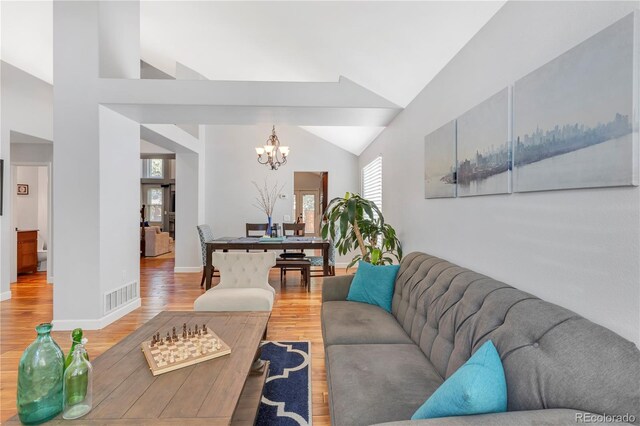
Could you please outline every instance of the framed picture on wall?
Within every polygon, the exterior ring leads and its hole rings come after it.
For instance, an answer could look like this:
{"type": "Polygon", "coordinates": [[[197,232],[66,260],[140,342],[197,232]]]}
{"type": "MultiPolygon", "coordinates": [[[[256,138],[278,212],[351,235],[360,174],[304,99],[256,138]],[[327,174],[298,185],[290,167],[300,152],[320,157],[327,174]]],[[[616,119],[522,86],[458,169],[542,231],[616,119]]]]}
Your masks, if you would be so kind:
{"type": "Polygon", "coordinates": [[[511,149],[509,130],[509,89],[506,88],[465,113],[457,119],[457,189],[459,197],[495,194],[504,194],[510,192],[511,149]]]}
{"type": "Polygon", "coordinates": [[[17,184],[17,195],[28,195],[29,193],[29,185],[25,184],[17,184]]]}
{"type": "Polygon", "coordinates": [[[454,120],[437,129],[425,137],[425,198],[452,198],[456,197],[456,121],[454,120]]]}
{"type": "Polygon", "coordinates": [[[638,185],[638,131],[637,96],[639,52],[637,44],[637,17],[631,14],[598,33],[515,83],[514,92],[514,190],[517,192],[638,185]]]}

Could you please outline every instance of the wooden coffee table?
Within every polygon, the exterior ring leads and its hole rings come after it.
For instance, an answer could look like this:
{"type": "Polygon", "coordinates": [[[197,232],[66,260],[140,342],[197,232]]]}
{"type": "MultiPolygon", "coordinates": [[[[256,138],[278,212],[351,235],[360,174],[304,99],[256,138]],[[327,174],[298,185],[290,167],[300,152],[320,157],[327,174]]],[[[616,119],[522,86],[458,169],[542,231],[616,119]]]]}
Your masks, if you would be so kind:
{"type": "MultiPolygon", "coordinates": [[[[252,372],[251,368],[265,332],[270,312],[172,312],[166,311],[158,315],[116,345],[94,360],[93,409],[88,415],[75,421],[63,420],[61,415],[47,424],[125,425],[253,425],[256,416],[268,370],[268,364],[261,372],[252,372]],[[231,347],[231,354],[153,377],[141,349],[141,343],[158,331],[163,335],[174,326],[179,327],[186,322],[189,327],[205,324],[231,347]]],[[[20,425],[18,417],[14,415],[6,425],[20,425]]]]}

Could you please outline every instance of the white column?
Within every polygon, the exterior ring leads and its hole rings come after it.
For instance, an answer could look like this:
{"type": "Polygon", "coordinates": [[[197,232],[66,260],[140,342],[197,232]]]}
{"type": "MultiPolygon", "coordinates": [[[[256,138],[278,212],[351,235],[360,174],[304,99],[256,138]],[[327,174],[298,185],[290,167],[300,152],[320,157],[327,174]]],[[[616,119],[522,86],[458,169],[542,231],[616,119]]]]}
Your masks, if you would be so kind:
{"type": "MultiPolygon", "coordinates": [[[[98,78],[102,70],[115,77],[135,78],[130,63],[135,57],[130,48],[123,47],[124,57],[117,60],[118,46],[126,41],[114,36],[109,50],[100,57],[99,50],[109,39],[109,33],[99,34],[101,12],[109,20],[114,21],[117,15],[107,6],[112,5],[120,13],[136,13],[137,4],[133,3],[54,2],[54,177],[53,181],[55,198],[53,227],[56,241],[54,300],[54,325],[59,329],[83,328],[99,329],[140,305],[139,295],[110,313],[105,310],[104,293],[132,282],[139,282],[138,230],[139,166],[139,124],[99,105],[98,78]]],[[[122,19],[118,29],[126,34],[136,33],[135,29],[124,27],[140,23],[135,19],[122,19]]],[[[137,37],[127,43],[137,43],[137,37]]],[[[139,56],[135,61],[138,67],[139,56]]]]}
{"type": "Polygon", "coordinates": [[[199,272],[202,267],[200,245],[196,227],[199,223],[199,172],[199,155],[194,153],[176,153],[176,228],[175,233],[176,237],[175,256],[175,272],[199,272]]]}

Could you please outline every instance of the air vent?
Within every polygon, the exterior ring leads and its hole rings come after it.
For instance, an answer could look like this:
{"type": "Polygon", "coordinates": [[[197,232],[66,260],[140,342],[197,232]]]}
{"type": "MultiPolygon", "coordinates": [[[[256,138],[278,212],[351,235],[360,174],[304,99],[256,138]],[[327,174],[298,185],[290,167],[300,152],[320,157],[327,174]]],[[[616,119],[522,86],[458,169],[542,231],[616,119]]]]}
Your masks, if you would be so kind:
{"type": "Polygon", "coordinates": [[[116,289],[105,294],[104,305],[104,313],[107,314],[127,304],[138,297],[138,283],[134,281],[122,287],[116,289]]]}

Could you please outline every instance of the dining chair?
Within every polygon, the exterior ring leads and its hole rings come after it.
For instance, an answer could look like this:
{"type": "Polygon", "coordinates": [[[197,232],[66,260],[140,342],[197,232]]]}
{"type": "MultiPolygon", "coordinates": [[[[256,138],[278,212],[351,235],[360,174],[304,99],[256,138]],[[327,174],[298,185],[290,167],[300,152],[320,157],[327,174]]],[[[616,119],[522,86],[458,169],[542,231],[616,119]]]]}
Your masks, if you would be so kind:
{"type": "MultiPolygon", "coordinates": [[[[325,276],[323,268],[324,266],[324,259],[322,255],[318,256],[305,256],[310,262],[312,267],[310,276],[314,277],[325,276]],[[320,267],[320,269],[313,269],[314,265],[316,267],[320,267]]],[[[329,276],[335,276],[336,250],[333,242],[331,241],[329,246],[328,253],[329,276]]]]}
{"type": "Polygon", "coordinates": [[[246,223],[246,237],[259,237],[265,235],[267,231],[268,225],[267,223],[246,223]]]}
{"type": "MultiPolygon", "coordinates": [[[[305,236],[305,223],[283,223],[283,236],[287,237],[292,236],[305,236]]],[[[293,258],[300,259],[304,258],[304,249],[297,252],[289,252],[288,253],[286,249],[279,255],[280,259],[289,259],[293,258]]],[[[303,269],[294,267],[280,267],[280,276],[281,284],[285,278],[286,280],[286,274],[287,270],[299,270],[302,275],[303,269]]]]}
{"type": "Polygon", "coordinates": [[[305,234],[305,223],[283,223],[283,236],[304,236],[305,234]]]}
{"type": "Polygon", "coordinates": [[[270,285],[268,279],[270,269],[276,265],[276,257],[274,252],[254,253],[232,252],[214,252],[213,257],[213,262],[219,269],[221,276],[220,282],[217,286],[210,289],[196,299],[194,303],[194,311],[272,311],[275,291],[270,285]]]}
{"type": "MultiPolygon", "coordinates": [[[[206,253],[206,242],[210,241],[214,239],[213,233],[209,225],[204,224],[196,226],[200,241],[201,248],[201,252],[203,268],[202,278],[201,280],[200,287],[203,287],[205,279],[206,253]]],[[[214,267],[213,274],[214,277],[218,277],[221,275],[215,275],[216,270],[214,267]]]]}

